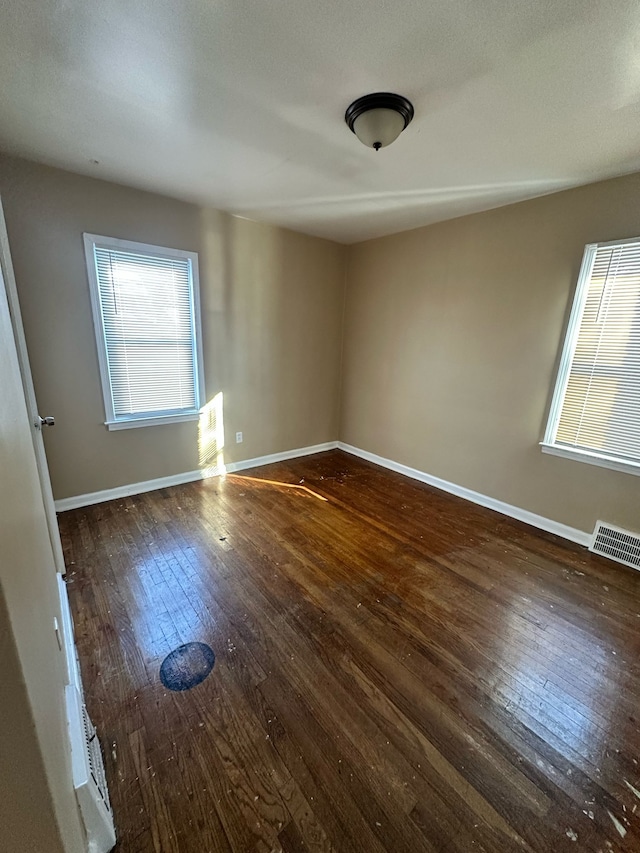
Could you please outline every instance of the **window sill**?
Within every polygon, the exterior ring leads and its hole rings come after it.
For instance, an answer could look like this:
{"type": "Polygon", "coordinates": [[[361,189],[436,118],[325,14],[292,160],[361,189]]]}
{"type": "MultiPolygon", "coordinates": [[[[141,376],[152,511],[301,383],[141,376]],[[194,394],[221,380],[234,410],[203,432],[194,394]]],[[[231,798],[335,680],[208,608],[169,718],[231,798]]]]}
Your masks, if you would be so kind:
{"type": "Polygon", "coordinates": [[[589,451],[549,444],[541,442],[540,446],[543,453],[545,453],[610,469],[640,476],[640,463],[636,463],[629,460],[623,460],[589,451]]]}
{"type": "Polygon", "coordinates": [[[193,421],[199,420],[200,415],[198,411],[171,415],[163,415],[155,417],[147,417],[133,418],[125,420],[111,421],[104,422],[109,431],[160,425],[193,421]]]}

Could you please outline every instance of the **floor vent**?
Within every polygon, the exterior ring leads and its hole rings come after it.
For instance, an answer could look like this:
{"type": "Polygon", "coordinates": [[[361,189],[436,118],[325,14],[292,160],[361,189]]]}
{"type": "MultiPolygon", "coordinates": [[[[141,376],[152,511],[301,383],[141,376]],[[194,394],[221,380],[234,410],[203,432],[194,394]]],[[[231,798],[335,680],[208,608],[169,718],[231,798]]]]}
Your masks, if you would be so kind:
{"type": "Polygon", "coordinates": [[[617,561],[633,568],[640,569],[640,534],[619,528],[598,520],[589,550],[617,561]]]}
{"type": "Polygon", "coordinates": [[[97,791],[108,812],[112,813],[110,804],[102,754],[99,741],[96,730],[89,717],[85,706],[83,704],[82,709],[86,749],[86,755],[91,778],[97,791]]]}
{"type": "Polygon", "coordinates": [[[71,755],[73,782],[87,836],[87,853],[109,853],[116,843],[114,824],[108,796],[102,755],[96,731],[89,718],[80,693],[75,685],[67,685],[66,690],[67,710],[71,743],[71,755]]]}

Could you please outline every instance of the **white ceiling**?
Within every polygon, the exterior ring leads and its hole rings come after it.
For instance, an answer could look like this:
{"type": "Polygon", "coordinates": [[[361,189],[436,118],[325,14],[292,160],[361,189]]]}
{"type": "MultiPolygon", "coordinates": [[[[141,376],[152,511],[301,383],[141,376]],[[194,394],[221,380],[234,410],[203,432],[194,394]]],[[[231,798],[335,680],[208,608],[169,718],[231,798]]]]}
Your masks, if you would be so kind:
{"type": "Polygon", "coordinates": [[[640,0],[319,0],[5,0],[0,9],[0,148],[74,171],[160,192],[347,243],[415,227],[640,168],[640,0]],[[406,95],[416,107],[413,122],[392,146],[377,153],[362,146],[343,121],[344,110],[354,98],[381,89],[406,95]]]}

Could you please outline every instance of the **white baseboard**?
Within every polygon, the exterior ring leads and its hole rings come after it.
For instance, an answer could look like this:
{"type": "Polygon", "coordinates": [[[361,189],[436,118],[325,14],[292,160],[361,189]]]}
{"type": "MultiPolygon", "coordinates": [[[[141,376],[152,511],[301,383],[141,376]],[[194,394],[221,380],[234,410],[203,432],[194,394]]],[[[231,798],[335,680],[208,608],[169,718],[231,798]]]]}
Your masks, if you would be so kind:
{"type": "Polygon", "coordinates": [[[467,500],[587,547],[591,542],[592,534],[571,527],[456,484],[339,441],[333,441],[320,444],[229,463],[216,471],[197,470],[63,499],[55,501],[56,512],[60,512],[195,481],[218,474],[231,473],[314,454],[337,448],[345,452],[467,500]]]}
{"type": "Polygon", "coordinates": [[[62,499],[54,501],[56,512],[62,512],[160,489],[192,482],[219,474],[232,473],[264,465],[310,455],[328,450],[335,449],[338,445],[337,441],[314,445],[227,464],[218,470],[196,470],[126,485],[62,499]]]}
{"type": "Polygon", "coordinates": [[[588,546],[592,538],[592,534],[563,524],[472,490],[391,460],[339,441],[337,447],[346,452],[398,473],[425,483],[474,503],[496,511],[503,514],[574,542],[581,545],[588,546]]]}
{"type": "Polygon", "coordinates": [[[126,485],[62,499],[54,501],[56,512],[62,512],[99,503],[122,498],[167,487],[195,481],[203,478],[203,473],[199,470],[188,472],[126,485]]]}
{"type": "Polygon", "coordinates": [[[233,463],[229,463],[225,465],[226,472],[233,473],[247,469],[306,456],[334,449],[336,449],[340,444],[336,441],[316,445],[254,458],[233,463]]]}

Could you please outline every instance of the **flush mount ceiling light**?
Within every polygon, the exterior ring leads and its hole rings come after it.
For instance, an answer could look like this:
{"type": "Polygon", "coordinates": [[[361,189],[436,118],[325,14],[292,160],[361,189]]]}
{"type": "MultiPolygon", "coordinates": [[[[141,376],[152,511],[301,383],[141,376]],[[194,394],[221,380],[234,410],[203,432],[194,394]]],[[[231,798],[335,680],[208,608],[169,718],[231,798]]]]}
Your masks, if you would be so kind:
{"type": "Polygon", "coordinates": [[[410,123],[414,114],[413,106],[407,98],[393,93],[381,92],[363,96],[352,103],[347,109],[345,115],[345,120],[348,126],[363,144],[376,150],[391,144],[410,123]]]}

